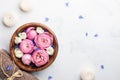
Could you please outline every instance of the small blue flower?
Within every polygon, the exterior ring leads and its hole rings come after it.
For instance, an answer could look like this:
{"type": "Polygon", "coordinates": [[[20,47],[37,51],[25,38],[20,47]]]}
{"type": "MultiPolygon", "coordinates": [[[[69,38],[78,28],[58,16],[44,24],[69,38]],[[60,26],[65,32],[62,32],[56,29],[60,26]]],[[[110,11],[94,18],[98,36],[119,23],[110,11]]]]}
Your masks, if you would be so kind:
{"type": "Polygon", "coordinates": [[[47,16],[45,19],[45,22],[48,22],[49,20],[49,18],[47,16]]]}
{"type": "Polygon", "coordinates": [[[53,45],[50,47],[55,48],[55,46],[53,45]]]}
{"type": "Polygon", "coordinates": [[[83,16],[81,15],[77,18],[82,19],[83,19],[83,16]]]}
{"type": "Polygon", "coordinates": [[[36,48],[36,50],[40,50],[40,48],[36,48]]]}
{"type": "Polygon", "coordinates": [[[65,4],[67,8],[69,6],[69,2],[67,2],[65,4]]]}
{"type": "Polygon", "coordinates": [[[104,65],[101,65],[101,69],[104,69],[104,65]]]}
{"type": "Polygon", "coordinates": [[[35,67],[37,66],[33,63],[31,63],[30,66],[35,67]]]}
{"type": "Polygon", "coordinates": [[[33,39],[32,41],[35,46],[36,44],[34,40],[33,39]]]}
{"type": "Polygon", "coordinates": [[[95,34],[94,37],[98,37],[98,34],[95,34]]]}
{"type": "Polygon", "coordinates": [[[44,29],[44,32],[48,32],[48,30],[46,29],[44,29]]]}
{"type": "Polygon", "coordinates": [[[52,76],[48,76],[48,80],[51,80],[52,78],[52,76]]]}
{"type": "Polygon", "coordinates": [[[86,31],[85,35],[88,36],[88,33],[86,31]]]}
{"type": "Polygon", "coordinates": [[[14,48],[19,48],[19,45],[15,45],[14,48]]]}
{"type": "Polygon", "coordinates": [[[6,69],[8,71],[12,70],[12,66],[10,65],[8,65],[6,69]]]}
{"type": "Polygon", "coordinates": [[[26,32],[26,29],[25,29],[21,32],[26,32]]]}

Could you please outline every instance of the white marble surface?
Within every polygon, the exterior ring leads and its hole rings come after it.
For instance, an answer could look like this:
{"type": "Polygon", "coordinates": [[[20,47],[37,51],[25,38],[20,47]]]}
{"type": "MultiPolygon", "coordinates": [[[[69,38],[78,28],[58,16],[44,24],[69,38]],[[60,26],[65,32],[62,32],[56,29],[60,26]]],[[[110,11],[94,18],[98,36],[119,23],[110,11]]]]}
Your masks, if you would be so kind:
{"type": "Polygon", "coordinates": [[[28,22],[39,22],[43,23],[47,25],[56,33],[59,43],[59,52],[57,57],[54,63],[48,68],[42,71],[37,72],[33,73],[33,74],[41,80],[48,80],[48,77],[48,76],[52,76],[52,79],[49,79],[50,80],[80,80],[80,73],[81,69],[85,66],[90,67],[92,66],[95,69],[96,73],[96,80],[119,80],[120,78],[120,25],[120,0],[33,0],[33,8],[31,12],[27,13],[21,12],[18,6],[20,0],[0,0],[0,18],[1,19],[5,12],[13,11],[13,12],[17,13],[18,17],[18,21],[16,25],[15,26],[11,28],[7,28],[3,25],[1,21],[0,22],[0,48],[3,48],[8,50],[9,52],[9,45],[11,37],[14,31],[21,25],[28,22]],[[83,20],[78,18],[80,15],[83,16],[83,20]],[[49,19],[46,23],[45,19],[47,16],[49,19]],[[104,65],[104,69],[101,69],[101,65],[104,65]],[[96,33],[99,36],[95,37],[96,33]],[[86,33],[87,31],[88,35],[86,37],[86,33]]]}

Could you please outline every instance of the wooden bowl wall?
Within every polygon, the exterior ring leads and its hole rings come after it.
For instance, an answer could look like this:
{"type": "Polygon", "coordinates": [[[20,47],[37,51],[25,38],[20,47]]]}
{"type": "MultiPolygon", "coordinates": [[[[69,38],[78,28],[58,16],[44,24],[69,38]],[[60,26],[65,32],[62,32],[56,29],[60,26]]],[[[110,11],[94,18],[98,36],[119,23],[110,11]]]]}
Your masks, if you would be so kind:
{"type": "Polygon", "coordinates": [[[28,23],[21,26],[15,31],[11,39],[10,46],[10,50],[11,56],[14,62],[22,69],[26,71],[31,72],[40,71],[46,68],[51,65],[54,61],[58,53],[58,43],[55,33],[49,28],[45,25],[44,24],[32,22],[33,23],[28,23]],[[14,43],[15,38],[19,32],[21,32],[25,29],[29,27],[39,27],[39,26],[44,29],[45,29],[50,33],[53,35],[53,40],[54,50],[54,54],[51,56],[50,57],[49,61],[44,65],[39,67],[35,67],[24,65],[20,59],[18,57],[17,59],[14,52],[15,46],[15,41],[14,43]]]}

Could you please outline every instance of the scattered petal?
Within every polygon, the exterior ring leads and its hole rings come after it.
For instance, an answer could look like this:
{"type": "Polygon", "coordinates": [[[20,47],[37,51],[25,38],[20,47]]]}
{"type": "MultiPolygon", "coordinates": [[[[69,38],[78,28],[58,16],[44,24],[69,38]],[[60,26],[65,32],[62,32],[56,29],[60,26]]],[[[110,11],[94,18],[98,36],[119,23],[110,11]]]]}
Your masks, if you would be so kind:
{"type": "Polygon", "coordinates": [[[95,34],[94,37],[98,37],[98,34],[95,34]]]}
{"type": "Polygon", "coordinates": [[[29,64],[33,67],[35,67],[37,66],[33,63],[31,63],[29,64]]]}
{"type": "Polygon", "coordinates": [[[10,65],[8,65],[6,69],[8,71],[12,70],[12,66],[10,65]]]}
{"type": "Polygon", "coordinates": [[[81,15],[77,18],[82,19],[83,19],[83,16],[81,15]]]}
{"type": "Polygon", "coordinates": [[[56,46],[52,45],[53,48],[56,48],[54,47],[56,46]]]}
{"type": "Polygon", "coordinates": [[[44,29],[44,32],[48,32],[48,30],[46,29],[44,29]]]}
{"type": "Polygon", "coordinates": [[[104,69],[104,65],[101,65],[101,69],[104,69]]]}
{"type": "Polygon", "coordinates": [[[45,22],[48,22],[49,20],[49,18],[47,16],[45,19],[45,22]]]}
{"type": "Polygon", "coordinates": [[[19,48],[19,45],[15,45],[14,48],[19,48]]]}
{"type": "Polygon", "coordinates": [[[85,35],[88,36],[88,33],[86,31],[85,35]]]}
{"type": "Polygon", "coordinates": [[[69,2],[67,2],[65,4],[67,8],[69,6],[69,2]]]}
{"type": "Polygon", "coordinates": [[[48,76],[48,80],[51,80],[52,78],[52,76],[48,76]]]}
{"type": "Polygon", "coordinates": [[[39,49],[36,45],[34,48],[34,50],[40,50],[40,47],[39,49]]]}

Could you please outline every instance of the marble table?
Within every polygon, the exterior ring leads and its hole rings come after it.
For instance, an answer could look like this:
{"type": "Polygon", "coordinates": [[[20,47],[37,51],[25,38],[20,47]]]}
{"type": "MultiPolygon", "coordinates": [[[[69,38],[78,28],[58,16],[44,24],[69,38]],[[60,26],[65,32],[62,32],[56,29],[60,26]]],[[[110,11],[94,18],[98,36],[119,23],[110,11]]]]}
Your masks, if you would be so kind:
{"type": "Polygon", "coordinates": [[[31,11],[27,13],[22,12],[19,8],[18,4],[19,4],[20,0],[0,0],[0,48],[3,48],[9,51],[9,45],[11,37],[14,31],[21,25],[25,23],[32,22],[40,22],[47,25],[48,26],[54,31],[58,39],[59,45],[59,52],[57,57],[55,61],[51,66],[44,70],[38,72],[32,73],[34,75],[41,80],[80,80],[80,72],[85,66],[94,68],[96,73],[96,80],[119,80],[120,78],[120,25],[120,0],[34,0],[32,1],[33,7],[31,11]],[[5,12],[8,12],[11,11],[15,12],[18,16],[18,21],[14,27],[8,28],[3,25],[1,21],[3,16],[5,12]]]}

